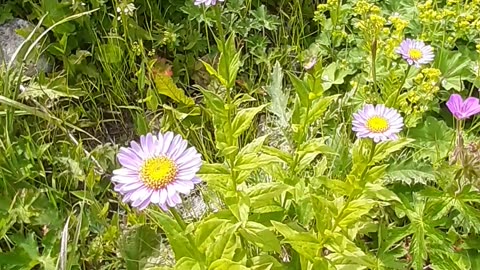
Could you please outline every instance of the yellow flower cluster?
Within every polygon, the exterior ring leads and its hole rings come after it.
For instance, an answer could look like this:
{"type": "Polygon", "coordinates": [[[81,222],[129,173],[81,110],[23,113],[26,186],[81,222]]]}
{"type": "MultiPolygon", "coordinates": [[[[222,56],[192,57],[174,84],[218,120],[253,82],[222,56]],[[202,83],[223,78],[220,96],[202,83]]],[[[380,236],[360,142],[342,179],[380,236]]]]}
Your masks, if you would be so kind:
{"type": "Polygon", "coordinates": [[[422,118],[423,113],[429,110],[429,107],[435,103],[435,99],[439,89],[439,83],[441,79],[441,71],[435,68],[424,68],[421,72],[414,77],[414,87],[406,93],[404,102],[402,102],[401,109],[406,115],[406,126],[412,127],[416,125],[418,120],[422,118]]]}
{"type": "Polygon", "coordinates": [[[444,6],[439,6],[438,3],[431,0],[428,0],[417,5],[420,20],[424,28],[423,34],[421,36],[422,39],[428,41],[434,39],[434,35],[438,35],[438,28],[439,26],[445,31],[447,36],[451,37],[449,41],[445,45],[452,48],[454,40],[461,39],[471,40],[473,38],[478,37],[478,31],[480,31],[480,18],[478,14],[480,11],[480,0],[468,1],[452,0],[448,0],[444,6]]]}
{"type": "Polygon", "coordinates": [[[397,57],[395,51],[398,47],[402,41],[404,36],[404,30],[408,25],[408,21],[402,19],[397,15],[393,15],[388,18],[389,23],[391,24],[393,29],[388,33],[388,37],[385,42],[385,52],[386,56],[392,59],[396,57],[397,57]]]}

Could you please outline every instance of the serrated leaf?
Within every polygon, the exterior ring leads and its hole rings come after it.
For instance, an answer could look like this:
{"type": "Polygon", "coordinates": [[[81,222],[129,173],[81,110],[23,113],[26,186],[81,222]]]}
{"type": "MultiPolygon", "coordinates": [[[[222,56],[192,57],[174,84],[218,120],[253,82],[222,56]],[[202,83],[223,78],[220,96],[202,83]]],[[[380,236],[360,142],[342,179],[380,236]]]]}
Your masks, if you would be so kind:
{"type": "Polygon", "coordinates": [[[431,165],[424,164],[420,162],[407,161],[402,163],[394,163],[389,166],[385,177],[387,182],[400,182],[411,185],[418,184],[422,184],[426,185],[427,183],[435,181],[435,176],[431,165]]]}
{"type": "Polygon", "coordinates": [[[290,117],[287,113],[288,96],[289,96],[288,92],[284,90],[282,86],[283,76],[282,69],[278,60],[273,67],[273,71],[271,75],[271,81],[266,90],[268,94],[271,98],[271,103],[269,107],[269,110],[278,117],[278,125],[281,127],[288,127],[289,123],[290,117]]]}

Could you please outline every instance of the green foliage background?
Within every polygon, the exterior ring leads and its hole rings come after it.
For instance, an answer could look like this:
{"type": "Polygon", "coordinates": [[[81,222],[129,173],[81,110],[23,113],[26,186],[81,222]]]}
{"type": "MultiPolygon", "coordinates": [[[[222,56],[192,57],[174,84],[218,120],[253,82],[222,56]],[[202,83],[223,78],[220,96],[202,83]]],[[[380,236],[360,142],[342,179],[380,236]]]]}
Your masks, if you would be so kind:
{"type": "MultiPolygon", "coordinates": [[[[18,32],[28,39],[13,66],[2,65],[0,80],[0,269],[395,269],[480,269],[480,198],[479,189],[480,161],[477,118],[456,123],[443,105],[452,93],[478,97],[480,36],[480,1],[419,1],[415,0],[379,1],[228,0],[212,8],[198,7],[188,0],[135,0],[133,16],[121,12],[130,2],[99,0],[13,0],[0,3],[0,24],[17,17],[33,22],[32,27],[18,32]],[[119,147],[143,134],[169,130],[180,134],[199,150],[205,162],[198,176],[205,182],[196,192],[207,204],[206,214],[183,219],[152,206],[142,213],[122,203],[109,181],[112,170],[119,167],[114,157],[119,147]],[[383,104],[398,110],[405,118],[405,128],[398,141],[374,144],[368,140],[357,140],[351,129],[352,114],[366,103],[383,104]],[[421,68],[409,67],[394,51],[405,37],[423,40],[435,49],[435,62],[421,68]],[[51,73],[26,78],[22,68],[43,53],[55,67],[51,73]]],[[[195,212],[192,202],[186,197],[180,214],[195,212]]]]}

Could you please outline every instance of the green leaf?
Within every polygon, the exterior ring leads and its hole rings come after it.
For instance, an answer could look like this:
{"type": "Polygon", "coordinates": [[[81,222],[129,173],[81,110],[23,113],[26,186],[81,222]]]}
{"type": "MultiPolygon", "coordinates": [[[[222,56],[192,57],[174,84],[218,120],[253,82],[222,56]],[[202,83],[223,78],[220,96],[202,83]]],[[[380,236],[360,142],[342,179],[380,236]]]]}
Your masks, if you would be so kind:
{"type": "Polygon", "coordinates": [[[251,206],[255,208],[255,205],[264,205],[261,203],[269,201],[279,196],[283,193],[290,190],[292,188],[285,184],[277,182],[273,182],[269,183],[260,183],[248,188],[247,191],[248,196],[250,199],[251,206]]]}
{"type": "Polygon", "coordinates": [[[389,141],[378,143],[375,149],[375,152],[372,161],[372,163],[374,163],[385,160],[387,158],[393,153],[402,149],[406,146],[412,143],[415,140],[408,138],[400,138],[400,139],[393,141],[389,141]]]}
{"type": "Polygon", "coordinates": [[[437,55],[435,59],[435,64],[440,70],[442,74],[442,86],[447,90],[454,89],[458,91],[462,91],[462,80],[466,80],[470,79],[471,75],[469,71],[469,67],[471,60],[467,56],[463,56],[461,52],[455,51],[449,51],[442,48],[437,55]]]}
{"type": "Polygon", "coordinates": [[[263,250],[267,252],[272,251],[279,253],[281,252],[280,246],[280,242],[277,238],[276,235],[265,226],[259,223],[251,221],[248,221],[244,227],[239,229],[240,234],[249,241],[257,246],[263,250]]]}
{"type": "Polygon", "coordinates": [[[226,79],[218,72],[208,63],[202,60],[200,60],[203,64],[207,71],[210,75],[215,77],[223,86],[226,86],[228,84],[226,79]]]}
{"type": "Polygon", "coordinates": [[[232,137],[237,138],[252,125],[253,118],[261,111],[266,107],[266,104],[260,106],[252,108],[243,109],[239,110],[232,123],[232,137]]]}
{"type": "Polygon", "coordinates": [[[248,219],[250,208],[250,202],[249,198],[245,193],[241,192],[228,192],[225,196],[225,203],[237,220],[241,222],[245,223],[248,219]]]}
{"type": "Polygon", "coordinates": [[[370,212],[370,210],[374,207],[376,203],[374,200],[364,198],[360,198],[350,202],[349,204],[345,205],[343,210],[338,218],[338,225],[343,228],[348,228],[352,225],[359,221],[363,216],[370,212]]]}
{"type": "Polygon", "coordinates": [[[354,73],[354,70],[348,69],[348,67],[338,67],[340,66],[338,63],[334,62],[330,64],[323,70],[322,77],[323,83],[322,83],[324,91],[330,89],[332,85],[343,84],[344,82],[344,78],[349,75],[354,73]]]}
{"type": "Polygon", "coordinates": [[[124,50],[119,46],[114,44],[109,43],[111,44],[103,44],[99,46],[99,54],[96,54],[97,58],[102,62],[106,63],[107,64],[117,64],[121,62],[123,58],[124,54],[124,50]]]}
{"type": "Polygon", "coordinates": [[[310,102],[309,99],[309,95],[310,91],[308,87],[308,84],[301,80],[296,76],[294,74],[288,73],[287,73],[294,88],[300,100],[302,107],[307,107],[310,102]]]}
{"type": "MultiPolygon", "coordinates": [[[[326,247],[342,257],[348,261],[368,268],[369,269],[376,269],[376,261],[373,256],[364,252],[345,236],[339,233],[333,232],[326,235],[328,240],[326,243],[326,247]]],[[[347,269],[355,269],[352,265],[347,269]]]]}
{"type": "Polygon", "coordinates": [[[435,163],[447,157],[453,145],[454,137],[454,131],[449,127],[444,122],[433,117],[429,117],[422,123],[424,124],[410,130],[409,135],[416,140],[412,144],[416,151],[414,155],[417,160],[424,158],[429,158],[432,163],[435,163]]]}
{"type": "Polygon", "coordinates": [[[386,182],[401,182],[410,185],[418,184],[422,184],[426,185],[427,183],[435,181],[435,177],[432,166],[424,163],[420,161],[405,161],[391,164],[387,169],[386,178],[386,182]]]}
{"type": "Polygon", "coordinates": [[[273,71],[271,75],[271,81],[266,90],[268,94],[271,98],[271,105],[268,107],[271,112],[278,117],[278,125],[281,127],[288,127],[289,125],[290,116],[287,113],[288,98],[289,94],[288,91],[284,91],[282,86],[283,76],[282,69],[278,60],[273,67],[273,71]]]}
{"type": "Polygon", "coordinates": [[[273,269],[271,270],[283,269],[282,265],[278,260],[273,257],[269,255],[265,254],[250,258],[248,264],[252,270],[258,270],[273,269]]]}
{"type": "Polygon", "coordinates": [[[395,201],[400,202],[400,200],[396,194],[392,191],[385,187],[379,184],[369,183],[367,183],[365,187],[365,193],[371,197],[375,197],[381,200],[386,201],[395,201]]]}
{"type": "Polygon", "coordinates": [[[223,227],[216,236],[214,242],[215,244],[208,246],[206,252],[207,262],[211,263],[219,259],[224,259],[233,260],[235,256],[236,250],[242,248],[241,244],[241,240],[237,233],[240,224],[229,224],[223,227]]]}
{"type": "Polygon", "coordinates": [[[171,77],[163,73],[159,73],[154,76],[154,80],[156,89],[159,94],[164,95],[170,98],[175,102],[189,106],[193,106],[195,104],[192,98],[187,97],[182,89],[178,88],[171,77]]]}
{"type": "Polygon", "coordinates": [[[285,224],[274,221],[271,221],[272,224],[278,232],[284,236],[285,240],[281,241],[291,245],[293,249],[306,258],[312,261],[320,254],[323,247],[317,239],[312,233],[308,232],[302,232],[295,230],[289,226],[285,224]]]}
{"type": "Polygon", "coordinates": [[[174,269],[177,270],[200,270],[207,269],[201,263],[194,259],[189,257],[184,257],[177,261],[177,262],[174,269]]]}
{"type": "Polygon", "coordinates": [[[121,244],[119,245],[122,256],[125,259],[126,269],[131,270],[142,270],[147,262],[148,257],[153,254],[155,248],[160,244],[160,240],[156,232],[149,227],[149,225],[142,225],[131,229],[122,236],[121,240],[121,244]]]}
{"type": "Polygon", "coordinates": [[[222,259],[217,260],[211,264],[208,270],[247,270],[250,269],[237,262],[234,262],[234,261],[222,258],[222,259]]]}
{"type": "Polygon", "coordinates": [[[197,249],[189,240],[186,236],[184,231],[177,222],[170,217],[165,214],[166,213],[150,210],[146,210],[148,214],[152,217],[153,222],[158,226],[164,231],[175,254],[176,261],[184,257],[196,258],[199,259],[200,257],[197,249]]]}
{"type": "Polygon", "coordinates": [[[231,221],[226,219],[220,219],[215,217],[210,219],[201,221],[200,223],[196,225],[195,236],[195,242],[198,248],[201,253],[205,253],[208,247],[215,244],[215,239],[220,231],[231,221]]]}

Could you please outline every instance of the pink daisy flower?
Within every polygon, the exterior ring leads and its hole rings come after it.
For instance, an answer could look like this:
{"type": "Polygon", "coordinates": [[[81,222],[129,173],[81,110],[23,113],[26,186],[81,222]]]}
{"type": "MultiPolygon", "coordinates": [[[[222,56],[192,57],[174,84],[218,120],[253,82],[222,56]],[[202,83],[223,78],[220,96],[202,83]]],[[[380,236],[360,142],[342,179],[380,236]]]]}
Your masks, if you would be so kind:
{"type": "Polygon", "coordinates": [[[474,97],[470,97],[464,100],[463,100],[461,96],[457,94],[452,94],[446,104],[448,108],[454,117],[459,120],[467,119],[474,115],[480,113],[480,108],[479,99],[474,97]]]}
{"type": "Polygon", "coordinates": [[[353,131],[355,131],[358,138],[370,138],[374,140],[374,142],[378,142],[398,139],[397,134],[403,129],[403,119],[395,109],[387,108],[383,104],[375,105],[367,104],[356,113],[353,114],[353,131]]]}
{"type": "Polygon", "coordinates": [[[405,39],[400,45],[397,49],[396,52],[401,55],[404,60],[406,60],[409,65],[413,65],[418,68],[423,64],[427,64],[433,62],[434,58],[433,48],[431,46],[427,45],[422,41],[409,39],[405,39]]]}
{"type": "Polygon", "coordinates": [[[156,137],[150,133],[145,136],[140,136],[140,144],[134,141],[130,142],[130,147],[122,147],[118,153],[117,158],[122,168],[113,171],[113,175],[111,179],[115,186],[113,189],[123,195],[123,202],[130,202],[131,206],[141,210],[145,209],[149,204],[156,204],[166,211],[169,207],[173,207],[182,202],[179,194],[189,194],[192,189],[194,189],[194,184],[202,182],[196,175],[202,164],[201,156],[194,147],[187,148],[187,142],[179,135],[174,136],[173,132],[168,132],[164,134],[160,133],[156,137]]]}

